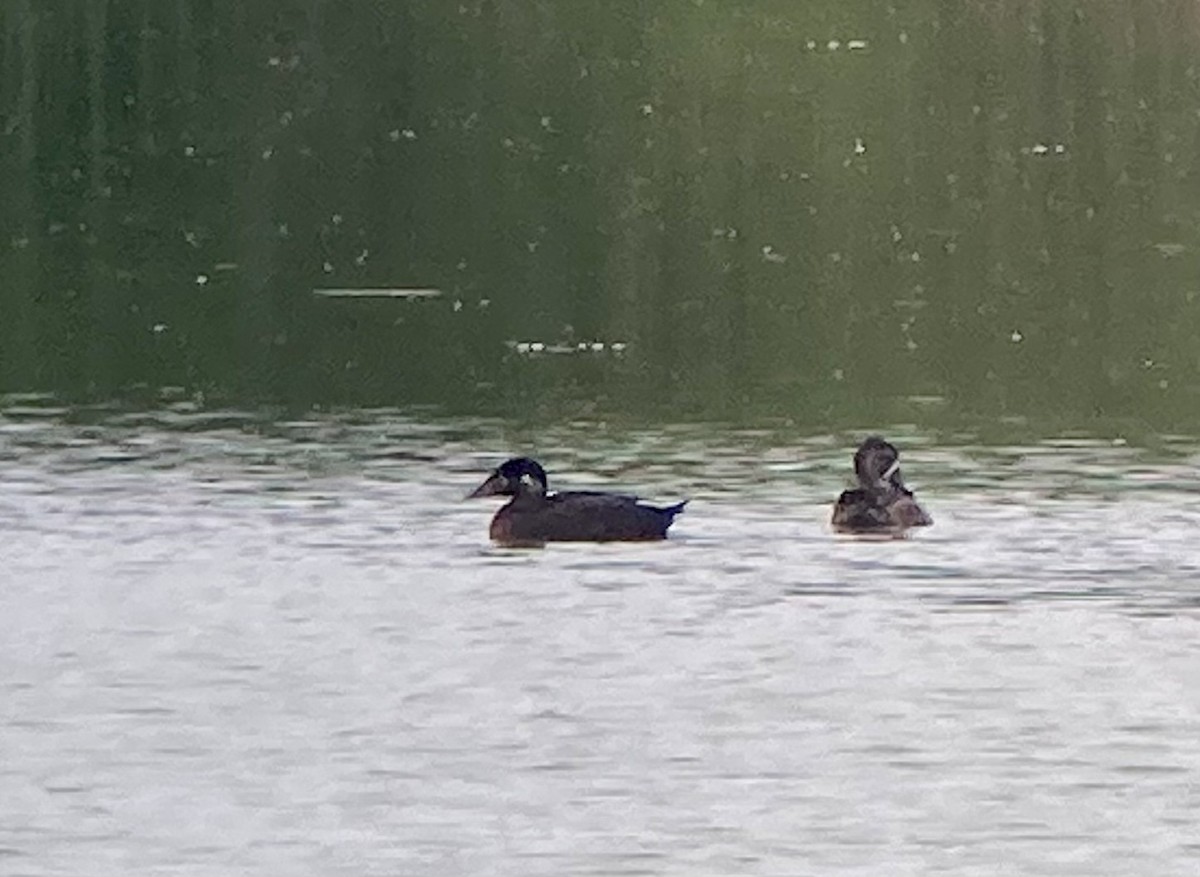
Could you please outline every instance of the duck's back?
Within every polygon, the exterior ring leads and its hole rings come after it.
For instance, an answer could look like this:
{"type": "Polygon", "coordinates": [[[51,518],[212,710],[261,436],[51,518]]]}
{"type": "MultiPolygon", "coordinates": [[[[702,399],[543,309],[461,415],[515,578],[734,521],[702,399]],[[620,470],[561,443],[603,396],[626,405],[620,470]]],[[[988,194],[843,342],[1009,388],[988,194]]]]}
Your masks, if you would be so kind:
{"type": "Polygon", "coordinates": [[[498,511],[491,524],[490,535],[493,540],[505,544],[534,544],[552,541],[640,541],[664,539],[671,524],[686,503],[663,508],[643,504],[634,497],[608,493],[578,491],[531,497],[518,497],[498,511]]]}
{"type": "Polygon", "coordinates": [[[845,490],[839,497],[834,508],[832,522],[834,528],[844,532],[865,533],[887,531],[901,531],[911,527],[931,525],[932,521],[916,501],[912,493],[906,490],[892,491],[870,491],[861,489],[845,490]]]}

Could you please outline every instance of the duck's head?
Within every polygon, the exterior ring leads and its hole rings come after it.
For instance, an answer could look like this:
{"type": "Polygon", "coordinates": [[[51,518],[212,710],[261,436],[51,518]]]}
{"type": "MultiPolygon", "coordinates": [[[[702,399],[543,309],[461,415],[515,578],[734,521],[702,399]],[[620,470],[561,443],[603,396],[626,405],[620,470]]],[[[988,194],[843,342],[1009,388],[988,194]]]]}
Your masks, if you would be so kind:
{"type": "Polygon", "coordinates": [[[879,436],[871,436],[864,440],[856,452],[854,458],[855,472],[861,486],[867,489],[874,489],[886,487],[900,489],[904,487],[899,468],[899,453],[893,445],[879,436]]]}
{"type": "Polygon", "coordinates": [[[522,457],[510,459],[494,470],[482,484],[466,497],[477,498],[497,495],[514,496],[521,494],[544,495],[547,490],[547,476],[542,466],[532,459],[522,457]]]}

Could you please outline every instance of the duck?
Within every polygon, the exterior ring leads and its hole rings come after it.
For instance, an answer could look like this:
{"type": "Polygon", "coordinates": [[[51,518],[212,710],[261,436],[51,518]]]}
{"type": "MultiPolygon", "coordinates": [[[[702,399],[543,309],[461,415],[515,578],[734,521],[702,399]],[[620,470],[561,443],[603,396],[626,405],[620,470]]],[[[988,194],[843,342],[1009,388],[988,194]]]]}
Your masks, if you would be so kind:
{"type": "Polygon", "coordinates": [[[505,546],[539,546],[547,542],[588,542],[649,541],[665,539],[669,528],[687,504],[687,500],[670,506],[659,507],[643,503],[634,496],[603,492],[583,491],[550,492],[546,472],[538,462],[525,456],[508,460],[491,472],[485,481],[468,495],[468,499],[495,496],[512,497],[492,518],[489,533],[491,540],[505,546]]]}
{"type": "Polygon", "coordinates": [[[861,444],[854,454],[854,468],[859,486],[841,493],[833,507],[832,524],[837,532],[860,534],[900,534],[913,527],[932,526],[933,520],[918,503],[913,493],[904,484],[899,469],[899,453],[895,446],[880,436],[869,436],[861,444]]]}

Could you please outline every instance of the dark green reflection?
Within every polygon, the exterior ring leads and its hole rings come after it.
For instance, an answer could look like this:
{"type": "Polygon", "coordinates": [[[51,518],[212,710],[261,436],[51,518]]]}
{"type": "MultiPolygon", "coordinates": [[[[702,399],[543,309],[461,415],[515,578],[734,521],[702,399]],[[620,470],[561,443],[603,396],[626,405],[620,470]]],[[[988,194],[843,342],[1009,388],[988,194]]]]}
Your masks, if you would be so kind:
{"type": "Polygon", "coordinates": [[[465,413],[616,411],[640,418],[814,416],[869,422],[909,395],[944,399],[919,411],[1138,418],[1161,425],[1200,422],[1196,391],[1200,127],[1196,4],[936,3],[689,2],[303,2],[8,0],[0,14],[0,309],[0,389],[105,398],[141,386],[172,386],[245,404],[436,404],[465,413]],[[440,298],[360,301],[314,297],[324,288],[435,287],[440,298]],[[538,343],[577,351],[568,355],[514,345],[538,343]]]}

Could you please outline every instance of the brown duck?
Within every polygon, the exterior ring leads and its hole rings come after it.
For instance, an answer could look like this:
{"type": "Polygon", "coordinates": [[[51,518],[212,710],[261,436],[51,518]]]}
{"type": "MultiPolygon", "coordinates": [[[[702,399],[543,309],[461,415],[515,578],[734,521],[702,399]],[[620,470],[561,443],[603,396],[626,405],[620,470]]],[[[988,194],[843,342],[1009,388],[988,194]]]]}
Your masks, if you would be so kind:
{"type": "Polygon", "coordinates": [[[932,525],[932,520],[916,501],[912,492],[904,485],[899,468],[899,453],[893,445],[879,436],[871,436],[864,440],[854,455],[854,467],[859,487],[842,492],[834,506],[831,525],[840,532],[861,534],[880,533],[900,534],[911,527],[932,525]]]}

